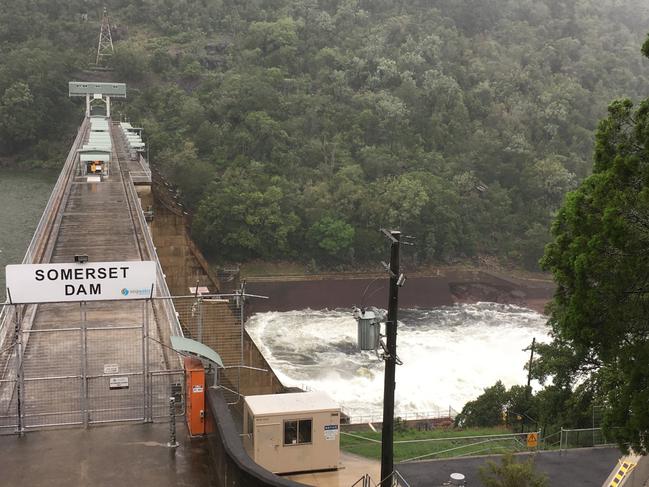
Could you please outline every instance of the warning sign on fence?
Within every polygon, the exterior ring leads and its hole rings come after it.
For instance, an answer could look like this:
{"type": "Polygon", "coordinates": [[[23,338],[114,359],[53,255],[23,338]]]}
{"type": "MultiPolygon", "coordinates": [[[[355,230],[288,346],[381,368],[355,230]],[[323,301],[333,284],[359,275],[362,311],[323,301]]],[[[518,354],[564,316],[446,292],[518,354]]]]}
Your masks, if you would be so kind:
{"type": "Polygon", "coordinates": [[[528,433],[527,436],[527,447],[530,448],[536,448],[538,445],[538,433],[534,432],[535,433],[528,433]]]}

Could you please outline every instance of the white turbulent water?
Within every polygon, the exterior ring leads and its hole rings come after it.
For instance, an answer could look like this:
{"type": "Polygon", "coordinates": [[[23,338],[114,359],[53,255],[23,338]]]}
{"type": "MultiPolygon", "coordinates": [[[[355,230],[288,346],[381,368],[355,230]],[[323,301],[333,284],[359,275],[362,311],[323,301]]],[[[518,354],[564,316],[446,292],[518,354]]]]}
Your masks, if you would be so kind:
{"type": "MultiPolygon", "coordinates": [[[[411,412],[432,412],[448,410],[449,405],[459,411],[465,403],[481,394],[482,390],[500,380],[507,386],[526,383],[525,365],[530,353],[522,350],[531,343],[533,337],[542,342],[548,340],[546,318],[531,310],[515,306],[492,303],[458,305],[427,310],[400,310],[397,345],[399,356],[404,363],[396,369],[395,411],[401,415],[411,412]]],[[[257,313],[248,321],[246,328],[282,382],[288,386],[299,386],[326,392],[342,405],[349,415],[380,414],[383,395],[384,365],[373,352],[358,352],[356,348],[356,324],[350,310],[302,311],[257,313]]]]}

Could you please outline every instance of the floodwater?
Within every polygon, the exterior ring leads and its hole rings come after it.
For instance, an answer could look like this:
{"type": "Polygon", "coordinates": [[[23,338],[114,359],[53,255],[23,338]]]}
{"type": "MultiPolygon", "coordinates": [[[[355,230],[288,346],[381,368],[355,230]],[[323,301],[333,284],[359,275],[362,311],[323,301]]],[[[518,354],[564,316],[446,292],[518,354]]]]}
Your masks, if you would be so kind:
{"type": "MultiPolygon", "coordinates": [[[[542,343],[549,340],[545,317],[531,310],[511,305],[482,302],[429,309],[400,310],[396,353],[404,364],[396,368],[395,412],[401,416],[411,413],[441,414],[451,408],[459,412],[464,404],[481,394],[484,389],[501,379],[507,387],[526,383],[527,372],[524,368],[530,352],[524,350],[535,338],[542,343]]],[[[246,326],[249,333],[284,385],[326,392],[343,407],[344,411],[353,416],[381,415],[383,393],[384,365],[374,352],[359,352],[356,348],[356,323],[350,310],[299,311],[258,313],[249,320],[246,326]]]]}
{"type": "Polygon", "coordinates": [[[52,190],[58,176],[58,172],[37,170],[30,171],[0,168],[0,300],[4,302],[6,293],[5,284],[5,266],[9,264],[17,264],[21,263],[52,190]]]}

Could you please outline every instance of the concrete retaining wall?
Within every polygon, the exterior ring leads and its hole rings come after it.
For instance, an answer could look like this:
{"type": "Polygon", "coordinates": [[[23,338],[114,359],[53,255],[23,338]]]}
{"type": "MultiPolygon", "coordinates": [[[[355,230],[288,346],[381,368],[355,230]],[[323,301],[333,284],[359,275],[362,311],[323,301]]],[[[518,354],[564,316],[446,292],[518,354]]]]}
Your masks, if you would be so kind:
{"type": "MultiPolygon", "coordinates": [[[[165,273],[168,286],[173,295],[189,295],[189,287],[194,285],[207,286],[213,293],[218,290],[219,284],[200,252],[193,243],[188,233],[185,218],[182,213],[172,211],[158,200],[158,195],[155,191],[155,215],[151,227],[152,235],[162,267],[165,273]]],[[[244,330],[243,343],[243,356],[245,365],[267,371],[241,369],[241,381],[240,392],[245,395],[279,393],[285,389],[249,335],[244,330]]],[[[240,346],[237,329],[231,344],[225,343],[223,349],[234,349],[240,346]]],[[[230,314],[222,320],[228,323],[237,322],[227,305],[220,311],[230,314]]],[[[225,377],[230,379],[230,384],[237,383],[230,377],[225,377]]],[[[232,369],[229,376],[236,371],[232,369]]]]}
{"type": "MultiPolygon", "coordinates": [[[[546,303],[551,299],[555,288],[554,284],[549,280],[513,278],[486,271],[455,269],[443,269],[433,275],[410,275],[399,294],[399,304],[401,308],[427,308],[451,305],[455,303],[485,301],[520,305],[542,312],[546,303]]],[[[310,308],[317,309],[351,308],[352,305],[385,307],[388,299],[388,275],[376,278],[355,276],[344,278],[332,276],[321,278],[317,276],[285,279],[247,279],[247,289],[249,293],[269,296],[268,300],[256,300],[250,303],[249,310],[254,312],[275,311],[285,311],[310,308]]]]}

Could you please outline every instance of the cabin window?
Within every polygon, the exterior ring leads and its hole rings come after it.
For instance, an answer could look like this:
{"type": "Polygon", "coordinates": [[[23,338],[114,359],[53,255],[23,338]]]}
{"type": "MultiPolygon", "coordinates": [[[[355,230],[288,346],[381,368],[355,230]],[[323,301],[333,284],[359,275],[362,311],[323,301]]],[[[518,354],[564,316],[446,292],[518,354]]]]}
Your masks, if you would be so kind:
{"type": "Polygon", "coordinates": [[[284,445],[308,444],[312,442],[312,419],[301,419],[299,420],[288,420],[284,421],[284,445]]]}

